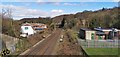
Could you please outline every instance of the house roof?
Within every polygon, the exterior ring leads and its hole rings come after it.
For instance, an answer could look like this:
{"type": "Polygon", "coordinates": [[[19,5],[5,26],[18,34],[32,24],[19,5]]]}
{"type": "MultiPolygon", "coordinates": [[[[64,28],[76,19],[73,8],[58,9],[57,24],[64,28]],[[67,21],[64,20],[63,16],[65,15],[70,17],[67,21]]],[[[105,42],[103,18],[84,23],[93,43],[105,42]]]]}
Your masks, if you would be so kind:
{"type": "Polygon", "coordinates": [[[37,23],[26,23],[22,24],[22,26],[45,26],[45,24],[37,23]]]}
{"type": "Polygon", "coordinates": [[[94,31],[94,30],[86,28],[80,28],[81,30],[90,31],[94,31]]]}
{"type": "Polygon", "coordinates": [[[36,28],[42,28],[46,26],[45,24],[37,23],[25,23],[21,25],[24,26],[33,26],[31,27],[35,29],[36,28]]]}
{"type": "Polygon", "coordinates": [[[115,28],[109,28],[111,29],[106,28],[108,29],[102,28],[94,28],[94,30],[86,28],[80,28],[81,30],[88,31],[113,31],[113,29],[116,31],[114,32],[119,31],[120,31],[120,30],[115,28]]]}
{"type": "Polygon", "coordinates": [[[23,24],[21,25],[23,26],[31,26],[31,24],[27,23],[23,24]]]}
{"type": "Polygon", "coordinates": [[[108,29],[107,27],[107,29],[103,28],[94,28],[95,30],[100,31],[113,31],[113,29],[116,31],[120,31],[119,29],[113,28],[108,29]]]}

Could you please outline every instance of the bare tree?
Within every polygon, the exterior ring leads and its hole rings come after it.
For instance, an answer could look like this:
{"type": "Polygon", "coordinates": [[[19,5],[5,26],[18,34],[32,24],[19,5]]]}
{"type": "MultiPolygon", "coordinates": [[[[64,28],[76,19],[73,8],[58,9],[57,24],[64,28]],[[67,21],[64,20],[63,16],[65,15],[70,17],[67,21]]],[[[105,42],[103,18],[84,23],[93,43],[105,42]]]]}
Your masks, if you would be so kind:
{"type": "Polygon", "coordinates": [[[0,14],[0,34],[2,31],[2,14],[0,14]]]}
{"type": "Polygon", "coordinates": [[[15,32],[15,29],[13,23],[13,19],[12,15],[13,11],[12,8],[3,8],[2,11],[2,19],[9,19],[10,21],[11,30],[13,31],[15,38],[17,36],[15,32]]]}
{"type": "Polygon", "coordinates": [[[5,18],[12,19],[12,9],[10,8],[3,8],[2,11],[2,18],[4,19],[5,18]]]}

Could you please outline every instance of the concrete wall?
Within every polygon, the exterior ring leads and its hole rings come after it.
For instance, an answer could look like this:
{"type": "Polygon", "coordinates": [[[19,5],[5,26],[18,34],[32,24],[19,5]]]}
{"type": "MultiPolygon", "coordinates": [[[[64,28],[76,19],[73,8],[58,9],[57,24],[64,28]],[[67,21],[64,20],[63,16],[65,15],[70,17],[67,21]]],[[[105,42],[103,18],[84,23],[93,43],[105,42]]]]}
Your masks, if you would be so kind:
{"type": "MultiPolygon", "coordinates": [[[[1,37],[2,35],[2,40],[4,41],[7,48],[8,49],[12,52],[16,51],[15,50],[15,45],[18,41],[20,39],[12,37],[7,35],[1,34],[0,35],[1,37]]],[[[0,43],[1,43],[1,42],[0,41],[0,43]]],[[[2,46],[3,46],[3,45],[2,44],[2,46]]]]}

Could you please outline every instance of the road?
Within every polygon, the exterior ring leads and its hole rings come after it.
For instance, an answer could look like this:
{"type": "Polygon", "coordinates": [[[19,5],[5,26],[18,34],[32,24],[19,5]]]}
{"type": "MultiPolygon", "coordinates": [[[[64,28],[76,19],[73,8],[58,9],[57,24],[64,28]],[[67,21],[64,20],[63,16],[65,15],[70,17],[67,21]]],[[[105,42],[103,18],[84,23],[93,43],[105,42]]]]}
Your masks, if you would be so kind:
{"type": "MultiPolygon", "coordinates": [[[[28,56],[27,55],[51,55],[52,54],[52,50],[53,51],[58,39],[59,39],[61,33],[61,29],[56,29],[50,36],[44,39],[44,41],[43,41],[35,46],[35,47],[30,48],[28,51],[21,55],[26,55],[25,57],[30,57],[28,56]]],[[[19,57],[19,56],[18,55],[18,57],[19,57]]]]}

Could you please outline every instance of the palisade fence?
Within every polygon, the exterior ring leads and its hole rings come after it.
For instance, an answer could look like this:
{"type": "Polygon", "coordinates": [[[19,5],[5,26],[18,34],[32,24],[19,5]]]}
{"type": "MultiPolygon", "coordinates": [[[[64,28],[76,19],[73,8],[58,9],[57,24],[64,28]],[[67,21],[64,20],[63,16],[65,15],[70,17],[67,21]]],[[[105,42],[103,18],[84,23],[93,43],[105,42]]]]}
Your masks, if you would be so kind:
{"type": "Polygon", "coordinates": [[[120,41],[120,40],[84,40],[80,39],[78,40],[80,45],[84,48],[84,47],[87,48],[120,48],[120,43],[119,45],[120,41]]]}

